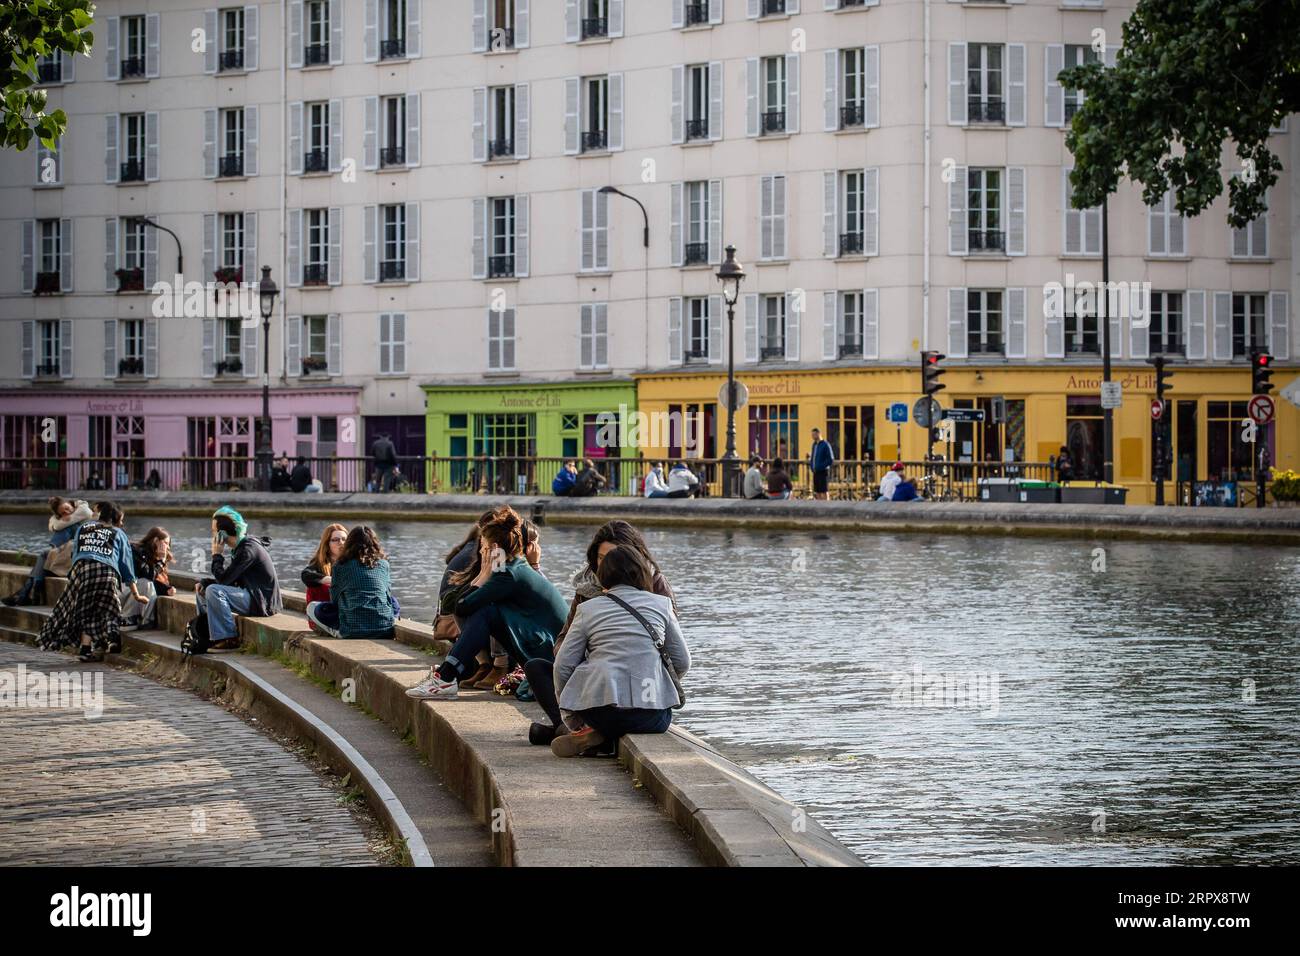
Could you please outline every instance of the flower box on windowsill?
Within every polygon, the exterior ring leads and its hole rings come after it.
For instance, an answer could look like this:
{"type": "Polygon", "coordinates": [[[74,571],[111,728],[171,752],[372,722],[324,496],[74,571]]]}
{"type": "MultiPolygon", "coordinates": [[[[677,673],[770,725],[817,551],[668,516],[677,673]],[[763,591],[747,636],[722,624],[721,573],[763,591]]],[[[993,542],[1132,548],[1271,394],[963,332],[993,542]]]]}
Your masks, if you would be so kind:
{"type": "Polygon", "coordinates": [[[326,359],[317,357],[308,357],[301,360],[303,377],[312,376],[328,376],[328,363],[326,359]]]}
{"type": "Polygon", "coordinates": [[[239,285],[243,280],[243,271],[242,267],[222,267],[214,270],[214,279],[218,283],[239,285]]]}
{"type": "Polygon", "coordinates": [[[217,377],[244,377],[241,359],[231,359],[218,362],[215,369],[217,377]]]}
{"type": "Polygon", "coordinates": [[[60,276],[60,272],[38,272],[35,278],[35,286],[33,292],[34,295],[41,295],[56,294],[61,292],[60,276]]]}
{"type": "Polygon", "coordinates": [[[144,376],[144,363],[142,358],[124,358],[119,360],[118,365],[118,378],[138,378],[144,376]]]}
{"type": "Polygon", "coordinates": [[[144,292],[144,274],[142,268],[127,269],[121,268],[114,271],[118,282],[118,292],[144,292]]]}

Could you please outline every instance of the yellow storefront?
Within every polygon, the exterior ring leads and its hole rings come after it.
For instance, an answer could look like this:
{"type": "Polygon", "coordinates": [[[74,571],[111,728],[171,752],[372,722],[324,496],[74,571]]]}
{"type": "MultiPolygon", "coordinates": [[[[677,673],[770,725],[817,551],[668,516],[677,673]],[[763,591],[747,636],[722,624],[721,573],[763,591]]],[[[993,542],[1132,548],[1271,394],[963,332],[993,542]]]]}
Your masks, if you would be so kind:
{"type": "MultiPolygon", "coordinates": [[[[749,389],[748,405],[736,414],[738,453],[802,460],[809,454],[811,428],[818,427],[832,442],[838,459],[922,460],[928,433],[911,421],[912,407],[921,394],[918,365],[862,368],[739,370],[737,377],[749,389]],[[889,421],[889,408],[896,402],[908,406],[908,423],[899,426],[889,421]]],[[[1101,367],[1054,365],[1017,368],[948,365],[938,397],[942,406],[984,409],[984,424],[955,424],[952,437],[952,457],[972,461],[1045,461],[1068,444],[1080,476],[1102,475],[1101,367]]],[[[1173,365],[1165,419],[1171,452],[1165,501],[1174,502],[1173,482],[1246,480],[1253,450],[1242,425],[1250,395],[1249,368],[1201,368],[1173,365]]],[[[682,418],[688,422],[685,449],[680,428],[651,429],[643,452],[650,457],[720,457],[725,450],[726,410],[719,397],[726,378],[715,371],[674,370],[637,375],[638,406],[649,420],[682,418]]],[[[1150,366],[1115,366],[1112,378],[1123,385],[1123,406],[1114,413],[1115,481],[1130,488],[1129,503],[1148,503],[1153,499],[1151,406],[1155,391],[1155,372],[1150,366]]],[[[1296,368],[1277,368],[1273,376],[1276,422],[1258,431],[1275,468],[1300,468],[1300,409],[1277,394],[1297,377],[1296,368]]]]}

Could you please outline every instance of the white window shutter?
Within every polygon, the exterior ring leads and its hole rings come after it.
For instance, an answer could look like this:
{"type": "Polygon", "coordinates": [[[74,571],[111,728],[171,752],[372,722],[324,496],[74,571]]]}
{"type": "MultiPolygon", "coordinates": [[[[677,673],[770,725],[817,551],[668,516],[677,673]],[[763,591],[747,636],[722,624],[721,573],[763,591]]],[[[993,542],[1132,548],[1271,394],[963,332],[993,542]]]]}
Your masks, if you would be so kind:
{"type": "Polygon", "coordinates": [[[1232,310],[1231,293],[1226,291],[1215,291],[1213,295],[1213,359],[1226,361],[1232,359],[1232,310]]]}
{"type": "Polygon", "coordinates": [[[1026,288],[1010,288],[1006,290],[1007,302],[1006,314],[1007,318],[1007,328],[1005,344],[1005,354],[1007,358],[1025,358],[1027,345],[1027,317],[1026,313],[1027,297],[1026,288]]]}
{"type": "Polygon", "coordinates": [[[472,92],[473,99],[472,128],[472,158],[474,162],[485,162],[487,158],[487,136],[486,131],[487,121],[486,117],[488,92],[486,87],[477,87],[472,92]]]}
{"type": "Polygon", "coordinates": [[[261,281],[258,269],[258,213],[254,211],[244,212],[243,233],[243,276],[246,283],[255,283],[261,281]]]}
{"type": "Polygon", "coordinates": [[[515,357],[516,343],[515,339],[516,323],[516,312],[514,308],[504,310],[501,316],[502,340],[501,355],[502,367],[512,371],[515,367],[515,357]]]}
{"type": "Polygon", "coordinates": [[[411,282],[420,282],[421,272],[420,205],[418,201],[406,202],[405,211],[406,221],[405,278],[411,282]]]}
{"type": "Polygon", "coordinates": [[[120,78],[120,62],[118,49],[119,45],[120,27],[119,17],[108,17],[106,23],[106,80],[115,81],[120,78]]]}
{"type": "Polygon", "coordinates": [[[608,18],[608,37],[622,37],[624,33],[624,0],[608,0],[607,14],[608,18]]]}
{"type": "Polygon", "coordinates": [[[260,121],[259,108],[255,106],[248,106],[244,108],[245,124],[244,175],[248,177],[259,175],[259,153],[260,121]]]}
{"type": "Polygon", "coordinates": [[[708,249],[709,263],[721,265],[723,251],[722,226],[723,205],[722,194],[722,180],[709,180],[708,187],[709,214],[708,219],[708,249]]]}
{"type": "Polygon", "coordinates": [[[289,7],[289,37],[288,66],[296,68],[303,66],[304,47],[303,36],[303,0],[291,0],[289,7]]]}
{"type": "Polygon", "coordinates": [[[150,78],[157,78],[160,74],[160,14],[155,13],[146,15],[146,76],[150,78]]]}
{"type": "Polygon", "coordinates": [[[949,255],[963,256],[968,253],[968,243],[969,239],[966,202],[967,198],[967,166],[956,166],[954,170],[954,180],[949,184],[948,195],[949,255]]]}
{"type": "Polygon", "coordinates": [[[864,128],[878,128],[880,124],[880,46],[866,46],[864,50],[864,128]]]}
{"type": "Polygon", "coordinates": [[[488,324],[487,333],[487,341],[488,349],[487,366],[489,370],[498,370],[502,367],[500,338],[502,318],[502,311],[495,309],[489,309],[487,315],[488,324]]]}
{"type": "Polygon", "coordinates": [[[593,306],[594,362],[595,368],[608,368],[609,361],[608,350],[609,346],[608,333],[608,304],[600,303],[593,306]]]}
{"type": "Polygon", "coordinates": [[[681,266],[684,262],[684,185],[678,182],[670,184],[670,265],[675,266],[681,266]]]}
{"type": "Polygon", "coordinates": [[[838,190],[839,172],[834,170],[825,170],[823,174],[823,255],[832,259],[838,256],[838,190]]]}
{"type": "Polygon", "coordinates": [[[1231,256],[1235,258],[1243,258],[1249,256],[1250,252],[1249,247],[1249,236],[1246,229],[1229,227],[1231,256]]]}
{"type": "Polygon", "coordinates": [[[421,6],[423,0],[407,0],[406,20],[405,54],[408,58],[421,56],[422,50],[422,29],[421,6]]]}
{"type": "Polygon", "coordinates": [[[144,237],[143,278],[145,290],[151,290],[156,282],[158,273],[158,230],[154,228],[144,228],[144,237]]]}
{"type": "Polygon", "coordinates": [[[747,0],[747,18],[752,19],[757,19],[760,15],[760,0],[747,0]]]}
{"type": "Polygon", "coordinates": [[[516,48],[520,49],[530,47],[530,5],[529,0],[516,0],[515,7],[515,32],[514,39],[516,48]]]}
{"type": "MultiPolygon", "coordinates": [[[[287,284],[292,287],[302,285],[302,228],[303,214],[301,209],[290,209],[287,216],[287,284]]],[[[211,276],[211,266],[207,266],[207,274],[211,276]]],[[[215,230],[215,224],[211,227],[215,230]]]]}
{"type": "Polygon", "coordinates": [[[724,0],[709,0],[709,24],[718,24],[723,22],[723,12],[724,0]]]}
{"type": "Polygon", "coordinates": [[[879,293],[877,289],[864,289],[863,294],[863,358],[873,360],[879,359],[879,293]]]}
{"type": "Polygon", "coordinates": [[[286,319],[285,371],[287,376],[298,377],[303,374],[302,361],[302,340],[304,329],[304,317],[300,315],[288,315],[286,319]]]}
{"type": "Polygon", "coordinates": [[[799,361],[801,354],[801,340],[802,310],[799,306],[801,302],[806,301],[806,296],[802,294],[796,296],[793,292],[789,292],[784,295],[786,304],[785,353],[784,357],[788,361],[799,361]]]}
{"type": "Polygon", "coordinates": [[[35,247],[36,225],[35,220],[27,219],[21,221],[21,253],[22,257],[21,268],[21,292],[30,293],[35,289],[35,266],[36,254],[35,247]]]}
{"type": "Polygon", "coordinates": [[[594,268],[595,258],[595,203],[596,191],[588,189],[583,189],[580,194],[580,271],[589,271],[594,268]]]}
{"type": "Polygon", "coordinates": [[[760,134],[759,111],[759,59],[751,57],[746,60],[746,135],[750,137],[756,137],[760,134]]]}
{"type": "Polygon", "coordinates": [[[115,379],[118,373],[116,353],[117,325],[116,320],[110,319],[103,322],[104,331],[104,379],[115,379]]]}
{"type": "Polygon", "coordinates": [[[406,313],[392,313],[391,318],[392,352],[391,369],[394,374],[405,374],[407,369],[405,358],[407,349],[406,326],[406,313]]]}
{"type": "Polygon", "coordinates": [[[724,358],[723,344],[724,340],[725,305],[722,295],[711,295],[708,299],[708,309],[707,313],[709,338],[708,344],[709,358],[709,363],[720,364],[724,358]]]}
{"type": "Polygon", "coordinates": [[[869,256],[877,255],[879,251],[879,169],[866,167],[863,171],[863,192],[864,196],[863,219],[863,254],[869,256]]]}
{"type": "Polygon", "coordinates": [[[145,159],[145,181],[157,181],[160,175],[159,162],[159,113],[150,111],[145,114],[145,138],[146,142],[145,159]]]}
{"type": "Polygon", "coordinates": [[[576,77],[567,77],[565,81],[565,154],[576,155],[580,149],[580,79],[576,77]]]}
{"type": "Polygon", "coordinates": [[[1105,296],[1107,300],[1105,306],[1107,318],[1109,323],[1112,354],[1112,359],[1119,359],[1123,357],[1123,323],[1121,312],[1119,289],[1115,288],[1112,295],[1105,296]]]}
{"type": "Polygon", "coordinates": [[[74,81],[75,77],[75,65],[76,57],[64,51],[60,51],[59,56],[61,72],[61,82],[65,85],[74,81]]]}
{"type": "Polygon", "coordinates": [[[772,234],[774,258],[783,259],[788,258],[787,231],[788,227],[787,212],[787,177],[783,175],[778,175],[773,178],[772,198],[773,202],[773,225],[772,234]]]}
{"type": "Polygon", "coordinates": [[[487,200],[480,197],[472,200],[472,279],[482,279],[486,277],[487,271],[486,252],[487,200]]]}
{"type": "Polygon", "coordinates": [[[21,361],[23,378],[33,378],[35,374],[35,322],[31,320],[23,320],[21,324],[22,332],[22,356],[21,361]]]}
{"type": "Polygon", "coordinates": [[[73,229],[74,221],[70,218],[60,219],[60,288],[62,292],[68,293],[74,291],[74,257],[75,239],[73,229]]]}
{"type": "Polygon", "coordinates": [[[1171,191],[1168,198],[1168,207],[1167,212],[1169,227],[1169,255],[1177,257],[1185,256],[1185,220],[1177,210],[1173,193],[1171,191]]]}
{"type": "Polygon", "coordinates": [[[105,143],[106,183],[115,183],[119,182],[120,168],[118,157],[118,136],[120,124],[119,114],[111,113],[105,115],[105,143]]]}
{"type": "Polygon", "coordinates": [[[759,298],[757,294],[752,293],[744,295],[745,343],[745,362],[756,363],[759,358],[758,333],[759,309],[759,298]]]}
{"type": "Polygon", "coordinates": [[[363,210],[363,247],[364,283],[373,283],[377,281],[378,265],[378,205],[366,205],[363,210]]]}
{"type": "Polygon", "coordinates": [[[671,135],[671,142],[678,145],[685,140],[685,111],[684,107],[685,93],[685,66],[677,65],[671,68],[671,111],[670,115],[671,135]]]}
{"type": "Polygon", "coordinates": [[[202,282],[212,281],[216,267],[217,230],[217,214],[203,214],[203,273],[202,282]]]}
{"type": "Polygon", "coordinates": [[[594,259],[593,267],[599,271],[606,271],[610,269],[609,246],[609,196],[598,192],[594,192],[595,209],[594,236],[595,240],[594,259]]]}
{"type": "Polygon", "coordinates": [[[1207,351],[1206,293],[1202,290],[1187,290],[1185,294],[1185,317],[1187,329],[1186,342],[1186,357],[1190,360],[1206,359],[1207,351]]]}
{"type": "Polygon", "coordinates": [[[303,170],[303,132],[304,104],[299,101],[289,103],[288,166],[290,174],[301,174],[303,170]]]}
{"type": "Polygon", "coordinates": [[[825,291],[823,295],[823,360],[834,360],[838,358],[838,348],[840,319],[838,306],[840,299],[840,293],[833,291],[825,291]]]}
{"type": "Polygon", "coordinates": [[[421,161],[421,95],[417,92],[406,94],[405,108],[406,114],[406,123],[405,166],[413,168],[419,166],[421,161]]]}
{"type": "Polygon", "coordinates": [[[1064,237],[1063,248],[1065,255],[1078,255],[1082,253],[1084,241],[1083,232],[1083,223],[1084,211],[1075,209],[1071,205],[1072,190],[1069,179],[1071,168],[1067,167],[1062,169],[1062,191],[1063,233],[1064,237]]]}
{"type": "MultiPolygon", "coordinates": [[[[364,59],[368,62],[376,62],[379,57],[378,26],[379,12],[379,0],[363,0],[364,4],[364,59]]],[[[408,3],[415,3],[419,0],[408,0],[408,3]]]]}
{"type": "Polygon", "coordinates": [[[1131,293],[1131,301],[1129,325],[1129,354],[1131,359],[1145,359],[1149,356],[1150,308],[1150,302],[1146,303],[1147,309],[1145,313],[1148,325],[1138,326],[1135,322],[1138,312],[1133,306],[1141,307],[1142,299],[1140,285],[1135,283],[1130,289],[1131,293]]]}
{"type": "Polygon", "coordinates": [[[208,378],[215,377],[216,319],[203,319],[202,357],[202,376],[208,378]]]}
{"type": "Polygon", "coordinates": [[[608,75],[608,148],[612,151],[621,151],[624,147],[624,74],[618,73],[608,75]]]}
{"type": "Polygon", "coordinates": [[[1007,255],[1020,256],[1027,254],[1026,225],[1027,221],[1026,208],[1026,171],[1024,167],[1009,167],[1007,171],[1009,219],[1009,227],[1007,239],[1007,255]]]}
{"type": "Polygon", "coordinates": [[[948,86],[948,125],[967,125],[967,45],[963,42],[949,43],[948,86]]]}
{"type": "Polygon", "coordinates": [[[368,170],[377,169],[379,164],[378,155],[378,125],[379,101],[377,96],[367,96],[364,101],[363,167],[368,170]]]}
{"type": "Polygon", "coordinates": [[[1163,198],[1159,204],[1148,207],[1148,255],[1157,256],[1167,254],[1165,214],[1163,198]]]}
{"type": "Polygon", "coordinates": [[[800,54],[786,54],[787,82],[786,122],[786,132],[795,133],[800,132],[800,54]]]}
{"type": "Polygon", "coordinates": [[[592,368],[595,363],[594,350],[595,329],[594,306],[590,304],[581,304],[580,309],[579,352],[579,367],[585,369],[592,368]]]}
{"type": "Polygon", "coordinates": [[[473,0],[472,15],[472,52],[485,52],[488,48],[487,12],[487,0],[473,0]]]}
{"type": "Polygon", "coordinates": [[[1276,360],[1285,361],[1289,359],[1290,318],[1289,311],[1289,294],[1285,291],[1271,291],[1267,298],[1268,307],[1269,351],[1276,360]]]}
{"type": "Polygon", "coordinates": [[[329,104],[329,169],[334,172],[340,171],[343,158],[343,132],[342,99],[330,99],[329,104]]]}
{"type": "Polygon", "coordinates": [[[329,0],[330,42],[329,52],[331,65],[339,65],[343,63],[344,23],[343,18],[343,5],[342,0],[329,0]]]}
{"type": "Polygon", "coordinates": [[[840,53],[838,49],[825,50],[824,57],[824,130],[833,131],[840,129],[839,75],[840,53]]]}
{"type": "Polygon", "coordinates": [[[710,106],[709,111],[709,139],[715,141],[723,139],[724,135],[724,64],[719,61],[709,62],[707,71],[708,77],[710,106]]]}
{"type": "Polygon", "coordinates": [[[118,239],[119,227],[117,218],[107,218],[105,222],[105,270],[106,292],[116,292],[118,288],[118,283],[116,275],[118,239]]]}
{"type": "Polygon", "coordinates": [[[328,245],[327,256],[327,280],[329,285],[334,286],[340,285],[342,280],[341,272],[342,218],[341,207],[329,207],[327,214],[328,245]]]}
{"type": "Polygon", "coordinates": [[[74,377],[74,363],[75,353],[73,340],[74,328],[73,319],[60,319],[60,360],[59,369],[61,378],[70,379],[74,377]]]}
{"type": "Polygon", "coordinates": [[[800,0],[786,0],[786,14],[795,14],[800,12],[800,0]]]}
{"type": "Polygon", "coordinates": [[[244,9],[245,43],[243,68],[247,71],[254,71],[258,69],[260,64],[259,12],[259,7],[255,5],[246,5],[244,9]]]}
{"type": "Polygon", "coordinates": [[[529,195],[516,195],[515,200],[515,255],[516,275],[520,277],[528,277],[530,268],[529,241],[529,195]]]}
{"type": "Polygon", "coordinates": [[[519,159],[528,159],[530,154],[530,85],[525,83],[515,85],[515,114],[514,141],[515,157],[519,159]]]}
{"type": "Polygon", "coordinates": [[[948,335],[947,356],[954,358],[965,358],[967,354],[966,288],[949,288],[948,335]]]}
{"type": "Polygon", "coordinates": [[[565,0],[565,36],[566,42],[577,42],[580,38],[580,23],[579,0],[565,0]]]}
{"type": "Polygon", "coordinates": [[[391,374],[392,370],[391,345],[391,316],[388,312],[378,314],[379,328],[378,344],[379,348],[379,374],[391,374]]]}
{"type": "Polygon", "coordinates": [[[218,13],[216,9],[206,9],[204,13],[204,33],[205,37],[204,50],[204,73],[215,74],[218,69],[219,40],[218,23],[218,13]]]}
{"type": "Polygon", "coordinates": [[[144,319],[145,340],[144,373],[147,378],[157,378],[159,373],[158,364],[159,340],[159,320],[155,318],[144,319]]]}
{"type": "Polygon", "coordinates": [[[1049,358],[1064,358],[1064,317],[1059,314],[1048,314],[1048,309],[1044,306],[1044,357],[1049,358]]]}
{"type": "Polygon", "coordinates": [[[682,28],[685,24],[685,0],[672,0],[671,7],[671,24],[673,28],[682,28]]]}
{"type": "Polygon", "coordinates": [[[242,324],[242,359],[243,373],[245,377],[256,377],[259,373],[259,349],[260,327],[258,323],[242,324]]]}
{"type": "Polygon", "coordinates": [[[1049,127],[1062,127],[1064,123],[1064,90],[1058,79],[1059,74],[1064,68],[1064,48],[1062,44],[1048,44],[1045,48],[1044,85],[1045,125],[1049,127]]]}
{"type": "Polygon", "coordinates": [[[774,181],[774,176],[761,176],[760,181],[760,199],[759,203],[760,221],[760,259],[769,259],[773,257],[774,241],[773,235],[774,181]]]}
{"type": "Polygon", "coordinates": [[[341,316],[336,313],[332,313],[327,316],[327,370],[329,375],[337,376],[342,374],[341,335],[341,316]]]}
{"type": "Polygon", "coordinates": [[[1011,126],[1026,126],[1026,49],[1024,44],[1011,43],[1007,45],[1008,85],[1007,96],[1007,124],[1011,126]]]}

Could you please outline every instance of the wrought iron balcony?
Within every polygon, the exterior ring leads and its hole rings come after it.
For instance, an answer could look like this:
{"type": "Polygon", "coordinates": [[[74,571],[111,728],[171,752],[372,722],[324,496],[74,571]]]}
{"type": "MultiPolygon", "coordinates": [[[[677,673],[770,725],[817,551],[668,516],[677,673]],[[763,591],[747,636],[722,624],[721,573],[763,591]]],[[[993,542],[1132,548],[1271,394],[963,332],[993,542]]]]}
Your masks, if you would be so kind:
{"type": "Polygon", "coordinates": [[[307,376],[314,374],[327,374],[328,370],[328,362],[326,358],[322,356],[308,356],[303,358],[301,363],[302,371],[302,375],[307,376]]]}
{"type": "Polygon", "coordinates": [[[129,160],[120,164],[120,176],[119,178],[121,182],[143,182],[145,179],[144,163],[139,160],[129,160]]]}
{"type": "Polygon", "coordinates": [[[968,123],[975,124],[979,123],[996,125],[1005,123],[1005,104],[1001,98],[991,98],[986,101],[973,97],[968,99],[968,123]]]}
{"type": "Polygon", "coordinates": [[[501,138],[488,141],[488,159],[491,160],[500,158],[513,157],[515,152],[513,139],[501,138]]]}
{"type": "Polygon", "coordinates": [[[123,58],[120,63],[120,77],[125,78],[142,77],[146,76],[146,59],[142,56],[123,58]]]}
{"type": "Polygon", "coordinates": [[[244,174],[244,162],[242,154],[228,154],[220,158],[218,175],[221,177],[242,177],[244,174]]]}
{"type": "Polygon", "coordinates": [[[515,255],[500,255],[498,256],[490,256],[488,262],[488,274],[490,278],[514,277],[515,273],[515,255]]]}
{"type": "Polygon", "coordinates": [[[761,134],[784,133],[786,130],[786,110],[766,110],[762,115],[761,134]]]}
{"type": "Polygon", "coordinates": [[[60,376],[60,366],[58,362],[46,363],[38,364],[35,369],[35,374],[37,378],[51,378],[60,376]]]}
{"type": "Polygon", "coordinates": [[[229,358],[216,363],[215,369],[217,376],[237,376],[242,377],[244,373],[241,359],[237,358],[229,358]]]}
{"type": "Polygon", "coordinates": [[[402,58],[406,56],[405,42],[404,38],[397,38],[395,39],[383,40],[380,44],[380,59],[389,59],[402,58]]]}
{"type": "Polygon", "coordinates": [[[685,8],[685,26],[693,26],[709,22],[709,17],[710,11],[708,2],[700,3],[688,3],[685,8]]]}
{"type": "Polygon", "coordinates": [[[1067,336],[1065,350],[1066,354],[1084,354],[1091,355],[1100,353],[1100,344],[1098,332],[1084,336],[1081,341],[1078,336],[1067,336]]]}
{"type": "Polygon", "coordinates": [[[695,242],[693,243],[686,243],[684,247],[684,264],[688,265],[707,264],[709,257],[709,244],[706,242],[695,242]]]}
{"type": "Polygon", "coordinates": [[[1004,349],[1002,343],[995,335],[982,341],[977,337],[968,338],[968,354],[1004,354],[1004,349]]]}
{"type": "Polygon", "coordinates": [[[582,152],[589,152],[602,151],[608,149],[608,135],[606,130],[591,130],[582,133],[582,152]]]}
{"type": "Polygon", "coordinates": [[[763,361],[784,359],[785,355],[785,347],[783,342],[779,344],[760,347],[760,360],[763,361]]]}
{"type": "Polygon", "coordinates": [[[968,246],[970,252],[1005,252],[1005,232],[1001,230],[984,230],[974,229],[968,231],[968,246]]]}
{"type": "Polygon", "coordinates": [[[1064,104],[1064,120],[1066,124],[1069,124],[1082,105],[1080,101],[1066,101],[1064,104]]]}
{"type": "Polygon", "coordinates": [[[144,290],[144,271],[142,267],[122,268],[116,270],[115,274],[118,280],[118,292],[132,292],[144,290]]]}
{"type": "Polygon", "coordinates": [[[840,120],[842,129],[862,128],[865,124],[865,105],[861,102],[843,105],[840,109],[840,120]]]}
{"type": "Polygon", "coordinates": [[[328,267],[327,263],[308,263],[303,266],[303,284],[307,286],[322,286],[328,284],[328,267]]]}
{"type": "Polygon", "coordinates": [[[854,7],[863,6],[866,0],[839,0],[839,9],[842,9],[854,7]]]}
{"type": "Polygon", "coordinates": [[[709,357],[706,349],[693,349],[684,351],[683,355],[684,363],[706,363],[709,357]]]}
{"type": "Polygon", "coordinates": [[[310,66],[322,65],[330,63],[330,48],[328,43],[317,43],[315,44],[306,44],[304,51],[304,66],[310,66]]]}
{"type": "Polygon", "coordinates": [[[505,50],[515,49],[515,32],[513,28],[503,27],[493,27],[489,33],[489,51],[495,52],[505,50]]]}
{"type": "Polygon", "coordinates": [[[842,359],[850,357],[861,357],[863,354],[863,346],[861,340],[846,340],[838,346],[838,357],[842,359]]]}
{"type": "Polygon", "coordinates": [[[763,0],[761,8],[761,16],[768,16],[784,14],[786,11],[786,0],[763,0]]]}
{"type": "Polygon", "coordinates": [[[56,83],[61,82],[61,62],[57,60],[47,62],[43,62],[38,65],[38,79],[43,83],[56,83]]]}
{"type": "Polygon", "coordinates": [[[61,291],[60,274],[57,270],[50,272],[40,272],[36,273],[33,294],[36,295],[56,293],[61,291]]]}
{"type": "Polygon", "coordinates": [[[304,155],[303,169],[304,173],[324,172],[329,170],[329,158],[327,149],[315,149],[307,151],[304,155]]]}
{"type": "Polygon", "coordinates": [[[686,121],[686,127],[685,132],[687,141],[703,140],[709,138],[709,121],[706,117],[702,119],[690,119],[686,121]]]}
{"type": "Polygon", "coordinates": [[[244,52],[241,48],[237,50],[227,50],[220,53],[219,60],[219,71],[238,71],[244,69],[244,52]]]}
{"type": "Polygon", "coordinates": [[[863,253],[864,241],[864,234],[861,232],[850,232],[839,235],[839,252],[841,256],[854,255],[860,255],[863,253]]]}
{"type": "Polygon", "coordinates": [[[144,362],[143,358],[135,357],[127,357],[119,360],[118,365],[118,376],[140,376],[144,374],[144,362]]]}
{"type": "Polygon", "coordinates": [[[395,146],[381,148],[379,160],[381,167],[401,166],[405,164],[405,147],[395,146]]]}
{"type": "Polygon", "coordinates": [[[608,18],[583,18],[581,22],[581,38],[585,40],[593,38],[608,37],[608,18]]]}
{"type": "Polygon", "coordinates": [[[390,260],[379,262],[379,282],[402,281],[405,277],[405,264],[404,260],[390,260]]]}

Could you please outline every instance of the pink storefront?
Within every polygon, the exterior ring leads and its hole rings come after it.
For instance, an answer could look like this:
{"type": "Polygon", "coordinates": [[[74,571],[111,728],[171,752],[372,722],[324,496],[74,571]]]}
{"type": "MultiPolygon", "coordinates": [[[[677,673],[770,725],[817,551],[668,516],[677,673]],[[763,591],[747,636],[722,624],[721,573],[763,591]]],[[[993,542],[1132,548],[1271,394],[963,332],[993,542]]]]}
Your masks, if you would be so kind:
{"type": "MultiPolygon", "coordinates": [[[[216,481],[247,476],[247,466],[239,461],[254,456],[263,398],[259,387],[185,388],[0,390],[0,456],[5,488],[40,482],[14,471],[49,470],[65,459],[66,478],[79,485],[92,466],[99,471],[107,487],[123,487],[143,481],[156,469],[164,487],[205,486],[216,481]],[[183,459],[229,459],[207,464],[183,459]]],[[[311,386],[271,389],[272,444],[276,453],[320,459],[359,455],[362,430],[359,387],[311,386]]]]}

